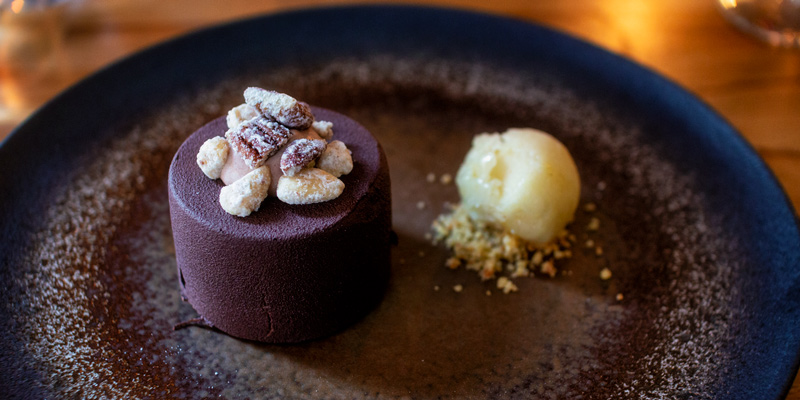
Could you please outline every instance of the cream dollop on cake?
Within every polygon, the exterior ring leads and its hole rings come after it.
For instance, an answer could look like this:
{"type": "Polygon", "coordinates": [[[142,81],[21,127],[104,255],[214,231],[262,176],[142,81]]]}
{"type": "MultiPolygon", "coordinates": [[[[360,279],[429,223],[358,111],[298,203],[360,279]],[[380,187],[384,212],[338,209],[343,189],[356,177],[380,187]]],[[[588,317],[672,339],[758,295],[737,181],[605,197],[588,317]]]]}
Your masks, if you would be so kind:
{"type": "Polygon", "coordinates": [[[551,135],[538,130],[527,128],[512,128],[503,133],[486,133],[477,135],[473,140],[472,146],[458,172],[456,179],[463,206],[474,218],[501,225],[515,235],[535,243],[544,244],[554,239],[573,218],[579,202],[580,192],[580,177],[575,163],[566,147],[551,135]]]}

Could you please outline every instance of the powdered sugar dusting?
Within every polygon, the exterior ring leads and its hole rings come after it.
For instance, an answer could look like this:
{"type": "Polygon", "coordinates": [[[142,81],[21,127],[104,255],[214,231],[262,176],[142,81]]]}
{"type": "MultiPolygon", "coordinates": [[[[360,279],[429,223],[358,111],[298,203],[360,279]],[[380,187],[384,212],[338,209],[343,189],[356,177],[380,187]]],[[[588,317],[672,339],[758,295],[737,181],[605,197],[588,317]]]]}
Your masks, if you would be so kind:
{"type": "Polygon", "coordinates": [[[724,230],[723,217],[709,209],[693,176],[664,159],[637,123],[547,78],[499,70],[488,64],[387,58],[339,60],[322,67],[290,68],[234,78],[203,89],[145,117],[133,128],[122,128],[113,141],[91,151],[85,166],[52,190],[52,204],[14,272],[17,301],[12,305],[24,354],[43,378],[42,387],[64,397],[100,398],[149,396],[178,398],[272,396],[299,398],[401,398],[411,393],[421,398],[712,398],[731,361],[732,327],[739,318],[737,242],[724,230]],[[388,154],[393,181],[394,225],[401,242],[393,253],[393,283],[382,305],[357,326],[330,338],[297,346],[265,346],[233,339],[216,332],[195,328],[172,332],[171,325],[196,316],[189,305],[180,301],[178,277],[171,248],[165,181],[169,160],[185,136],[238,103],[243,86],[267,87],[348,114],[374,132],[388,154]],[[564,267],[574,274],[551,280],[529,279],[515,282],[526,286],[519,293],[488,297],[470,274],[460,275],[441,269],[446,252],[429,246],[423,235],[446,201],[458,201],[453,185],[425,185],[426,174],[453,174],[475,133],[528,125],[550,132],[564,142],[575,157],[582,179],[582,201],[596,202],[602,229],[596,233],[585,229],[590,217],[581,211],[572,227],[580,243],[590,238],[604,247],[604,257],[580,250],[564,267]],[[430,290],[432,286],[450,287],[463,283],[462,293],[430,290]],[[613,270],[613,278],[604,282],[597,277],[602,268],[613,270]]]}

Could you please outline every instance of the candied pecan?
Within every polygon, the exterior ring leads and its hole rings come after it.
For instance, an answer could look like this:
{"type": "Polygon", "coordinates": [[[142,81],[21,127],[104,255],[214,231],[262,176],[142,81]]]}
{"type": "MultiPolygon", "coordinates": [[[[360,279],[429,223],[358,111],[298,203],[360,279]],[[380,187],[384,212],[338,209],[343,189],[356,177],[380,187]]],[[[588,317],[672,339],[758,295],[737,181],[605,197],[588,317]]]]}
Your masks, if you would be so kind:
{"type": "Polygon", "coordinates": [[[226,132],[226,137],[234,150],[240,155],[247,165],[251,168],[256,168],[260,166],[272,155],[285,145],[292,134],[290,130],[284,126],[263,115],[241,123],[237,127],[226,132]]]}
{"type": "Polygon", "coordinates": [[[301,130],[309,129],[314,121],[314,117],[308,105],[288,95],[255,87],[249,87],[244,92],[244,96],[246,103],[254,107],[263,113],[270,116],[280,123],[290,128],[301,130]]]}
{"type": "Polygon", "coordinates": [[[326,141],[317,139],[307,139],[303,138],[291,142],[286,148],[281,157],[280,167],[284,175],[293,176],[318,157],[326,148],[326,141]]]}

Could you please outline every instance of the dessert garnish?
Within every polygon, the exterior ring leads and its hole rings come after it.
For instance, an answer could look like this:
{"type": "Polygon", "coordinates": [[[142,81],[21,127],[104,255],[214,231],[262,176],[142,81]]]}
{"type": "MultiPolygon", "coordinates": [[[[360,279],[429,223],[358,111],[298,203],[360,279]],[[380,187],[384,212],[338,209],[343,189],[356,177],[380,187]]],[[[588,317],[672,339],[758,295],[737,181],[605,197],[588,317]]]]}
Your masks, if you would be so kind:
{"type": "Polygon", "coordinates": [[[280,168],[284,175],[291,176],[295,175],[320,156],[327,146],[327,142],[323,139],[299,139],[294,141],[288,146],[281,157],[280,164],[280,168]]]}
{"type": "Polygon", "coordinates": [[[566,228],[573,218],[579,202],[580,192],[580,180],[577,168],[566,147],[549,134],[533,129],[514,128],[502,133],[486,133],[477,135],[456,176],[461,202],[448,213],[440,216],[433,224],[434,242],[442,242],[454,253],[445,265],[454,269],[463,265],[468,269],[477,271],[482,280],[497,279],[498,287],[506,293],[518,290],[509,278],[528,276],[533,271],[553,277],[558,273],[554,263],[558,260],[571,257],[571,248],[576,239],[566,228]]]}
{"type": "Polygon", "coordinates": [[[208,140],[200,147],[197,156],[197,164],[209,179],[222,179],[226,186],[221,189],[219,201],[224,211],[236,216],[245,217],[259,209],[263,201],[271,194],[287,204],[310,204],[333,200],[344,191],[344,183],[338,178],[349,173],[354,168],[351,153],[342,141],[327,142],[333,137],[333,123],[326,121],[316,121],[308,105],[286,94],[251,86],[244,91],[245,103],[235,107],[229,111],[226,120],[228,127],[225,137],[215,137],[208,140]]]}
{"type": "Polygon", "coordinates": [[[245,103],[253,107],[265,115],[268,115],[281,124],[293,129],[304,130],[310,128],[314,121],[314,117],[309,107],[306,103],[300,102],[288,95],[259,88],[249,87],[244,92],[245,103]]]}
{"type": "Polygon", "coordinates": [[[250,214],[253,210],[257,210],[263,200],[267,197],[267,193],[271,180],[270,172],[267,167],[263,166],[251,171],[231,184],[224,187],[220,190],[219,201],[224,210],[233,215],[244,217],[250,214]]]}
{"type": "Polygon", "coordinates": [[[244,121],[240,123],[226,132],[225,137],[233,149],[244,161],[251,168],[256,168],[262,165],[267,159],[273,155],[288,142],[292,134],[288,128],[274,121],[263,115],[260,115],[252,119],[244,121]]]}

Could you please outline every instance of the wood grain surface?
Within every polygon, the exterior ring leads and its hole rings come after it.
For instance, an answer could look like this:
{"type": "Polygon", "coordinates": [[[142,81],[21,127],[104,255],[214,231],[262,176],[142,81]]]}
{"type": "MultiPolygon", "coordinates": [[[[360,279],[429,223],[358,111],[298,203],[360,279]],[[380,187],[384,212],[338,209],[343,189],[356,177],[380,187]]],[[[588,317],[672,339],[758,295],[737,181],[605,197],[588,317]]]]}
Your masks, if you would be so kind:
{"type": "MultiPolygon", "coordinates": [[[[695,94],[718,111],[736,127],[771,167],[796,208],[800,205],[800,51],[772,48],[735,29],[723,19],[712,0],[540,0],[438,0],[416,3],[468,9],[512,17],[552,27],[629,58],[664,75],[695,94]]],[[[357,3],[349,0],[265,0],[256,2],[248,0],[74,0],[60,5],[57,13],[63,24],[63,36],[55,39],[57,43],[50,68],[43,71],[34,69],[18,70],[0,64],[0,140],[34,110],[63,89],[112,62],[141,49],[192,30],[253,15],[297,8],[357,3]]],[[[800,400],[800,382],[796,379],[787,399],[800,400]]],[[[4,22],[11,11],[3,11],[4,22]]]]}

